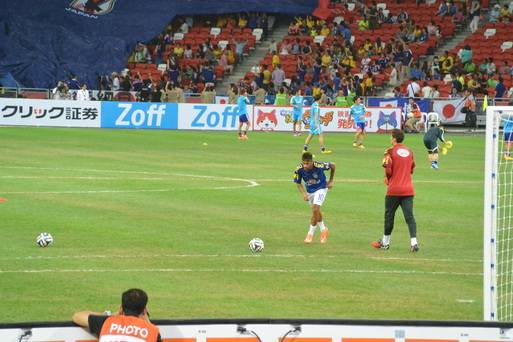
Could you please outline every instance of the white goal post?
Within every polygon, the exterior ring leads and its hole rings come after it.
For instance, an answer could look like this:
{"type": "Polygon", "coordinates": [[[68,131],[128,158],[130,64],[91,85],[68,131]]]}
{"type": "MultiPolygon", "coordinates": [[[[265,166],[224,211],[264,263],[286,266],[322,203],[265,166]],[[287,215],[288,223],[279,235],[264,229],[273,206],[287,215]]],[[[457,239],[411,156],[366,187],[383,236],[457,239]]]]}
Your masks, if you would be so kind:
{"type": "Polygon", "coordinates": [[[504,159],[505,146],[502,125],[505,120],[513,120],[513,107],[500,106],[491,106],[486,108],[486,137],[485,160],[484,201],[484,248],[483,263],[484,321],[513,321],[513,161],[504,159]]]}

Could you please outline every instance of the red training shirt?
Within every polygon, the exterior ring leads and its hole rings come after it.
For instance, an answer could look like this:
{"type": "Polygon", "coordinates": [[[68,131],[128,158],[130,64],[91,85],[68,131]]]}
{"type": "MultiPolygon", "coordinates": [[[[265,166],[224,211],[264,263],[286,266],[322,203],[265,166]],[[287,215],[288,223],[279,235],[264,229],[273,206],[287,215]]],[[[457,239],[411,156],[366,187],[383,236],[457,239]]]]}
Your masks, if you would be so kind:
{"type": "Polygon", "coordinates": [[[414,171],[415,163],[413,154],[411,150],[401,144],[396,144],[395,146],[388,149],[385,152],[382,165],[385,169],[385,174],[388,180],[388,184],[387,195],[394,196],[414,196],[414,190],[411,177],[414,171]]]}

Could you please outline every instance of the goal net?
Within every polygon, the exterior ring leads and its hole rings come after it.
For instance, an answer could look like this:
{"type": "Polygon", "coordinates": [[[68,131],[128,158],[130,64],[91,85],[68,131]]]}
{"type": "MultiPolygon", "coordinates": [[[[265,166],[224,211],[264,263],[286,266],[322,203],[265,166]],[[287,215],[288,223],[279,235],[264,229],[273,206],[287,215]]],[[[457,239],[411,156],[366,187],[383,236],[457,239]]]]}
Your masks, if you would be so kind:
{"type": "MultiPolygon", "coordinates": [[[[513,123],[513,107],[505,107],[491,106],[486,109],[486,140],[485,159],[484,242],[484,254],[483,258],[484,264],[484,321],[513,321],[513,160],[508,160],[507,152],[511,144],[505,143],[505,131],[509,131],[507,125],[513,123]]],[[[510,156],[513,157],[513,150],[510,156]]]]}

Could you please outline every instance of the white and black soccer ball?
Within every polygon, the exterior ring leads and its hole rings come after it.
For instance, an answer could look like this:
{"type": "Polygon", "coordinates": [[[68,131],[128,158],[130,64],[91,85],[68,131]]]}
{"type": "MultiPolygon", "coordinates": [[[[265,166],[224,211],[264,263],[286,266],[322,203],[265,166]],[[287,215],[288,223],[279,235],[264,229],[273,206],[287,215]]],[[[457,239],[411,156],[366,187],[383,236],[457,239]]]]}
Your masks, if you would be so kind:
{"type": "Polygon", "coordinates": [[[53,238],[51,234],[44,232],[45,233],[41,233],[37,238],[37,244],[41,247],[46,247],[50,246],[53,242],[53,238]]]}
{"type": "Polygon", "coordinates": [[[249,243],[249,249],[253,252],[261,252],[264,248],[264,242],[259,238],[253,238],[249,243]]]}

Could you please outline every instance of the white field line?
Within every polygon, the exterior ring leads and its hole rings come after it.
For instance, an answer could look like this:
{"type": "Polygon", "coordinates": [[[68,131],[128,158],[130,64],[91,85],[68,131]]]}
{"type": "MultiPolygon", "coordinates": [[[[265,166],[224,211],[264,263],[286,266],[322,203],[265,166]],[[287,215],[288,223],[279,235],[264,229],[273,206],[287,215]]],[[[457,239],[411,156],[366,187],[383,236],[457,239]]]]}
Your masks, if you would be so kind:
{"type": "Polygon", "coordinates": [[[409,274],[432,275],[445,275],[468,276],[482,276],[482,273],[461,273],[437,271],[438,272],[416,270],[406,271],[374,270],[350,270],[308,269],[223,269],[192,269],[186,268],[184,269],[74,269],[62,270],[54,269],[20,270],[4,271],[0,270],[0,274],[25,273],[104,273],[133,272],[141,273],[142,272],[185,272],[218,273],[230,272],[251,273],[339,273],[378,274],[409,274]]]}
{"type": "MultiPolygon", "coordinates": [[[[228,254],[212,254],[208,255],[200,254],[150,254],[146,255],[67,255],[45,256],[8,257],[0,257],[0,261],[29,260],[76,259],[112,259],[135,258],[139,259],[144,258],[154,259],[155,258],[200,258],[298,258],[302,259],[317,258],[340,258],[340,255],[296,255],[288,254],[284,255],[274,254],[242,254],[238,255],[228,254]]],[[[427,261],[434,262],[457,262],[478,263],[482,263],[482,260],[475,259],[471,260],[467,259],[449,259],[427,258],[420,258],[376,257],[370,257],[370,259],[381,260],[427,261]]]]}

